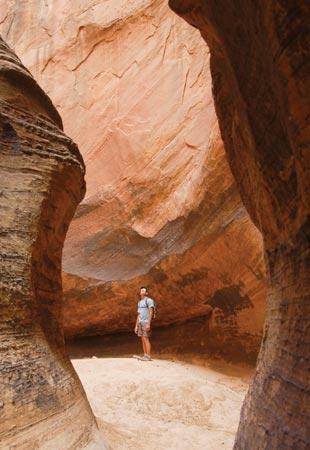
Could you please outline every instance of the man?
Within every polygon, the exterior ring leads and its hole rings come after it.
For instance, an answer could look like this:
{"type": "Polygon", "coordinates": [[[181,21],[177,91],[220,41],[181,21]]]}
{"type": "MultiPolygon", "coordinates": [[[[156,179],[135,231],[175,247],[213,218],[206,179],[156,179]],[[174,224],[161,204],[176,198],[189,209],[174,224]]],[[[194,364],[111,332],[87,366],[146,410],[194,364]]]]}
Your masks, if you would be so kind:
{"type": "Polygon", "coordinates": [[[155,304],[154,300],[148,297],[148,292],[146,287],[141,287],[140,292],[140,297],[141,299],[138,303],[138,313],[134,331],[141,339],[144,353],[144,357],[133,356],[143,361],[151,361],[151,345],[150,341],[151,329],[151,324],[154,313],[155,304]]]}

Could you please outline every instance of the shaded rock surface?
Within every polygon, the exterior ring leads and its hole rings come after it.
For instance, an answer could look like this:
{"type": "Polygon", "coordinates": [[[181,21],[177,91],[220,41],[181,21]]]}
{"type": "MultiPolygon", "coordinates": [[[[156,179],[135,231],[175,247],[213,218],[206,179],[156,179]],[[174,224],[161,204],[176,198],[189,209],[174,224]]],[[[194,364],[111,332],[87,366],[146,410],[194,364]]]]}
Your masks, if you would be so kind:
{"type": "Polygon", "coordinates": [[[0,302],[1,314],[0,335],[0,449],[27,449],[76,448],[101,449],[106,447],[101,441],[95,420],[82,387],[64,349],[61,307],[62,298],[61,283],[61,260],[63,243],[68,226],[77,205],[84,193],[84,163],[76,146],[62,131],[61,119],[51,102],[8,46],[0,39],[0,209],[1,213],[0,232],[0,302]]]}
{"type": "Polygon", "coordinates": [[[169,10],[166,1],[113,1],[63,2],[52,7],[37,0],[31,0],[24,9],[13,2],[0,1],[2,14],[1,31],[23,56],[23,61],[33,72],[60,110],[66,130],[79,145],[86,163],[87,194],[71,225],[66,242],[63,263],[65,296],[64,323],[66,336],[92,335],[132,330],[135,318],[136,294],[140,285],[147,284],[159,305],[159,314],[155,324],[161,326],[207,314],[215,308],[217,338],[235,337],[249,354],[258,350],[264,314],[265,284],[260,235],[246,213],[226,161],[213,106],[209,68],[209,52],[199,35],[169,10]]]}
{"type": "Polygon", "coordinates": [[[244,203],[254,222],[262,232],[265,248],[268,282],[268,301],[266,325],[256,373],[244,403],[234,449],[308,449],[310,444],[309,363],[310,359],[309,294],[309,191],[309,37],[307,30],[310,18],[310,3],[302,1],[262,1],[258,5],[251,1],[245,1],[241,9],[239,1],[222,2],[214,1],[170,0],[171,7],[199,30],[210,48],[214,99],[228,159],[244,203]]]}
{"type": "MultiPolygon", "coordinates": [[[[230,363],[245,363],[254,366],[257,358],[257,351],[256,347],[259,343],[253,333],[249,332],[247,338],[249,342],[247,346],[244,345],[245,335],[228,335],[223,337],[216,328],[216,321],[207,314],[206,315],[172,323],[172,324],[153,328],[152,333],[152,354],[157,356],[172,355],[178,358],[189,360],[194,355],[206,361],[217,358],[230,363]]],[[[119,332],[117,333],[99,336],[76,337],[66,340],[66,345],[69,350],[70,356],[74,358],[81,358],[84,351],[88,352],[97,357],[113,357],[123,355],[130,356],[141,353],[141,342],[133,332],[119,332]]]]}

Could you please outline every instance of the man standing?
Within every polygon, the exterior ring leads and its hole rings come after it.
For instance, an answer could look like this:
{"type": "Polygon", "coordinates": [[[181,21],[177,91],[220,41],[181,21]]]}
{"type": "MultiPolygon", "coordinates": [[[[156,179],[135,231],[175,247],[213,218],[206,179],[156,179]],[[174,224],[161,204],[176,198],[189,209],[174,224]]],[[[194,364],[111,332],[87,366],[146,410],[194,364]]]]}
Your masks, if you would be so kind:
{"type": "Polygon", "coordinates": [[[148,292],[146,287],[141,287],[140,292],[140,300],[138,303],[138,313],[135,327],[134,331],[141,338],[144,354],[143,358],[138,357],[138,359],[145,361],[151,361],[151,345],[150,341],[151,329],[151,322],[154,315],[155,303],[153,299],[148,296],[148,292]]]}

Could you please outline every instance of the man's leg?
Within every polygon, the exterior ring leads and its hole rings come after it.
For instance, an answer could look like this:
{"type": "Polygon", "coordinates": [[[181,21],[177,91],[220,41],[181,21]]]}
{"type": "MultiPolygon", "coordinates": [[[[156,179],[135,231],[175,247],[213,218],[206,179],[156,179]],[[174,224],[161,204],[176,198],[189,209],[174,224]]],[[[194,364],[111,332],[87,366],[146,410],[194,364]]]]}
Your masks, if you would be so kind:
{"type": "Polygon", "coordinates": [[[145,349],[144,351],[147,356],[151,357],[151,344],[149,338],[150,337],[143,337],[144,343],[144,349],[145,349]]]}
{"type": "Polygon", "coordinates": [[[141,340],[143,349],[143,353],[145,356],[146,352],[145,337],[143,336],[141,336],[141,340]]]}

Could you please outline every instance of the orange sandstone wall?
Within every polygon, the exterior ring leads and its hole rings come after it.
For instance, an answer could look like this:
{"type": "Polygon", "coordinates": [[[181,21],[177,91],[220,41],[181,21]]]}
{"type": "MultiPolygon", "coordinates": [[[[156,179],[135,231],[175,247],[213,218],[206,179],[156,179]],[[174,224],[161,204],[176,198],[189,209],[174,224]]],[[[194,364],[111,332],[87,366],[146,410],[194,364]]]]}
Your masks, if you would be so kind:
{"type": "Polygon", "coordinates": [[[62,131],[61,119],[52,103],[11,50],[0,37],[0,208],[1,212],[0,233],[0,306],[1,312],[0,335],[0,388],[1,394],[0,449],[28,449],[32,448],[49,449],[106,449],[99,433],[95,419],[80,382],[66,353],[61,318],[62,293],[61,284],[61,260],[63,244],[68,227],[77,206],[85,191],[83,160],[75,144],[62,131]]]}
{"type": "Polygon", "coordinates": [[[309,257],[309,183],[309,55],[310,51],[308,27],[310,20],[310,3],[301,0],[287,1],[280,0],[255,2],[244,0],[240,9],[240,1],[221,2],[217,0],[169,0],[170,7],[198,29],[210,48],[214,98],[226,154],[245,205],[251,217],[263,235],[268,283],[268,304],[264,333],[256,370],[242,408],[239,427],[234,446],[234,450],[255,449],[309,449],[309,430],[310,416],[309,387],[310,333],[309,294],[310,290],[309,257]]]}
{"type": "Polygon", "coordinates": [[[165,325],[209,314],[213,309],[213,336],[219,347],[234,338],[246,352],[257,352],[264,315],[265,283],[260,235],[251,222],[242,204],[225,157],[213,105],[209,67],[209,52],[198,32],[189,27],[168,9],[166,1],[129,1],[82,2],[62,1],[46,7],[38,0],[30,0],[24,6],[0,0],[2,14],[0,31],[22,56],[23,61],[51,97],[62,115],[66,132],[74,138],[82,152],[86,165],[87,193],[70,227],[66,242],[63,261],[65,298],[64,325],[67,336],[103,334],[131,330],[134,323],[136,292],[141,284],[147,284],[158,301],[159,313],[156,325],[165,325]]]}

